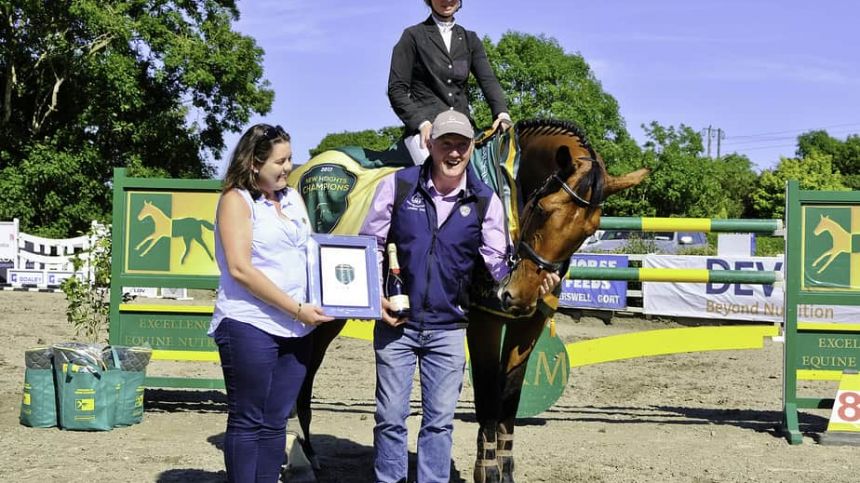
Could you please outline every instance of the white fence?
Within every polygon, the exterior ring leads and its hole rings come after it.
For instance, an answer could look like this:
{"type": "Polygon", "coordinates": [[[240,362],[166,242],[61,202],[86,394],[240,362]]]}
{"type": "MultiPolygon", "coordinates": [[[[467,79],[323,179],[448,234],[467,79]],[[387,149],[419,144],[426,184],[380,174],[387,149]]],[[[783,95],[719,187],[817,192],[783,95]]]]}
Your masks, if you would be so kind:
{"type": "MultiPolygon", "coordinates": [[[[10,222],[0,222],[0,262],[5,268],[5,284],[15,287],[58,288],[64,279],[76,275],[73,259],[76,256],[84,262],[77,275],[83,277],[89,272],[88,251],[95,241],[86,235],[67,239],[51,239],[19,232],[19,222],[16,218],[10,222]]],[[[106,228],[97,222],[92,221],[93,233],[105,232],[106,228]]]]}
{"type": "MultiPolygon", "coordinates": [[[[0,221],[0,284],[18,288],[57,289],[65,279],[75,275],[86,280],[90,280],[89,249],[96,245],[97,238],[110,235],[109,227],[92,220],[90,233],[94,234],[92,238],[87,235],[65,239],[53,239],[35,236],[20,232],[18,218],[11,221],[0,221]],[[83,263],[79,271],[75,272],[73,259],[77,256],[83,263]]],[[[122,291],[133,297],[168,298],[180,300],[191,300],[186,289],[124,287],[122,291]]]]}

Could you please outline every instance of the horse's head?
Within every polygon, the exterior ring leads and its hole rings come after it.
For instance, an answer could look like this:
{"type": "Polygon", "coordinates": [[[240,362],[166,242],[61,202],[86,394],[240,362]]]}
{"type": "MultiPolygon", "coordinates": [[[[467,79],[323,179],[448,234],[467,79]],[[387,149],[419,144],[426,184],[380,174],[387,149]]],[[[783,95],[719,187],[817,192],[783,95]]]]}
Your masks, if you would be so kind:
{"type": "Polygon", "coordinates": [[[543,272],[560,272],[574,252],[578,249],[585,239],[596,231],[599,225],[602,203],[605,198],[619,191],[639,184],[649,172],[645,168],[617,177],[608,175],[602,160],[586,141],[580,131],[573,124],[558,122],[544,123],[537,129],[528,124],[518,127],[522,177],[518,177],[524,194],[528,199],[521,214],[519,238],[514,255],[514,264],[508,277],[501,283],[498,293],[503,307],[513,313],[527,313],[534,309],[543,272]]]}
{"type": "Polygon", "coordinates": [[[829,226],[832,222],[828,216],[821,214],[819,222],[815,228],[813,233],[817,236],[827,230],[829,226]]]}
{"type": "Polygon", "coordinates": [[[147,217],[152,217],[153,213],[154,205],[148,201],[144,201],[144,205],[139,212],[137,216],[137,220],[140,221],[147,217]]]}

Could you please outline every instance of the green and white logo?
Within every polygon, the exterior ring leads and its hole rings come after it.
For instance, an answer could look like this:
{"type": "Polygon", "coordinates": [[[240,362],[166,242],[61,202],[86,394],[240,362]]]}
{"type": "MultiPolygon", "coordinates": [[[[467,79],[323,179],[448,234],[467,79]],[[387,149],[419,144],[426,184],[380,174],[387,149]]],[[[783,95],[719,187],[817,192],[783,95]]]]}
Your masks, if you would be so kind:
{"type": "Polygon", "coordinates": [[[146,192],[128,192],[126,200],[126,236],[125,241],[126,271],[136,273],[166,273],[204,275],[217,274],[217,267],[214,258],[214,216],[218,193],[146,192]]]}
{"type": "Polygon", "coordinates": [[[808,205],[803,207],[803,276],[802,285],[804,290],[860,290],[860,207],[850,206],[824,206],[808,205]]]}

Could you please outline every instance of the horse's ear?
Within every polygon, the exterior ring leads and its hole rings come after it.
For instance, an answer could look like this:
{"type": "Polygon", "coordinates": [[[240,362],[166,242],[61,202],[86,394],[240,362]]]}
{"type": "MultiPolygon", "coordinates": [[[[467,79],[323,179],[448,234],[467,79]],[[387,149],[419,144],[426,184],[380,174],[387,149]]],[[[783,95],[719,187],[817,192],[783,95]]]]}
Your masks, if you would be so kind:
{"type": "Polygon", "coordinates": [[[572,171],[572,165],[573,159],[571,155],[570,150],[567,145],[561,145],[558,149],[556,153],[556,161],[559,171],[563,173],[568,173],[572,171]]]}
{"type": "Polygon", "coordinates": [[[606,182],[604,188],[604,197],[608,196],[641,183],[650,171],[648,168],[640,168],[642,169],[619,176],[607,176],[606,182]]]}

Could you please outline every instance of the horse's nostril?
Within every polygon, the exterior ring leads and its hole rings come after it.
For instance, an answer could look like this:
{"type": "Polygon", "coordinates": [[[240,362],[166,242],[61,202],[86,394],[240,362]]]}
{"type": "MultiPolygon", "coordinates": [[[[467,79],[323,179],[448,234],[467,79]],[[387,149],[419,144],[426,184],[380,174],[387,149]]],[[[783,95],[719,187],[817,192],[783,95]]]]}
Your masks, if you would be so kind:
{"type": "Polygon", "coordinates": [[[500,299],[502,307],[502,308],[506,310],[510,307],[510,301],[512,297],[508,291],[504,291],[501,295],[500,299]]]}

